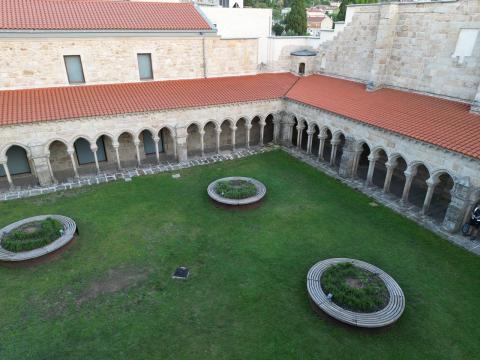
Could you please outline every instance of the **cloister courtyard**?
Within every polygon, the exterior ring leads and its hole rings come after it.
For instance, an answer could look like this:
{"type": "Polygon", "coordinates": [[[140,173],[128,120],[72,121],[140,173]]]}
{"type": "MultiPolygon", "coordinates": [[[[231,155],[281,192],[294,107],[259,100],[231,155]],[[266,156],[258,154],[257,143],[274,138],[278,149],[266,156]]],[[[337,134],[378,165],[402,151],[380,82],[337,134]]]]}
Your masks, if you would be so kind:
{"type": "Polygon", "coordinates": [[[63,214],[76,220],[80,235],[65,251],[44,262],[26,267],[1,267],[0,327],[2,331],[0,359],[143,359],[147,358],[198,359],[473,359],[480,353],[478,304],[480,285],[477,256],[443,239],[332,178],[278,150],[231,161],[150,176],[136,177],[131,182],[120,181],[37,197],[0,203],[0,227],[26,217],[41,214],[63,214]],[[398,322],[386,329],[370,331],[348,327],[312,310],[306,291],[305,277],[308,270],[316,261],[333,257],[351,257],[373,263],[393,276],[403,289],[406,300],[405,312],[398,322]],[[267,195],[260,207],[238,211],[230,211],[215,206],[205,193],[208,184],[218,178],[235,175],[248,176],[260,180],[267,188],[267,195]],[[186,281],[171,279],[172,272],[179,266],[189,267],[190,275],[186,281]]]}

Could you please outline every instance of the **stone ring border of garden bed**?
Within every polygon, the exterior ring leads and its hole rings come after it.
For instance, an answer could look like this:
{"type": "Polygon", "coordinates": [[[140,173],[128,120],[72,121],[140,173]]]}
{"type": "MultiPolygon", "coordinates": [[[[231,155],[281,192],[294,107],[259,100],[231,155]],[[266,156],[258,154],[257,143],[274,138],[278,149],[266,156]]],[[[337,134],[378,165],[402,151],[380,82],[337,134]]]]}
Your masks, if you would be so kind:
{"type": "Polygon", "coordinates": [[[307,288],[310,298],[317,307],[330,316],[344,323],[358,327],[369,328],[377,328],[390,325],[399,319],[405,308],[405,298],[402,290],[395,280],[389,275],[377,267],[368,263],[358,260],[346,258],[333,258],[322,260],[311,267],[307,275],[307,288]],[[390,298],[388,304],[382,309],[376,312],[366,313],[355,312],[347,310],[337,305],[329,299],[322,289],[320,280],[322,275],[331,265],[349,262],[357,267],[375,273],[384,283],[389,293],[390,298]]]}
{"type": "Polygon", "coordinates": [[[233,177],[227,177],[216,180],[209,184],[207,191],[209,197],[215,201],[224,205],[240,206],[245,205],[253,204],[258,202],[263,199],[266,194],[266,188],[264,184],[257,180],[249,177],[243,177],[235,176],[233,177]],[[242,180],[251,182],[255,186],[257,190],[257,195],[243,199],[231,199],[220,196],[216,191],[216,186],[218,182],[223,181],[230,181],[233,180],[242,180]]]}
{"type": "Polygon", "coordinates": [[[38,258],[54,252],[68,244],[75,236],[77,229],[75,221],[68,217],[60,215],[40,215],[37,216],[26,218],[8,225],[0,230],[0,261],[7,262],[19,262],[38,258]],[[47,218],[51,218],[61,223],[64,229],[64,233],[57,239],[43,247],[27,251],[15,253],[16,252],[11,252],[1,247],[1,240],[4,235],[21,226],[33,222],[46,220],[47,218]]]}

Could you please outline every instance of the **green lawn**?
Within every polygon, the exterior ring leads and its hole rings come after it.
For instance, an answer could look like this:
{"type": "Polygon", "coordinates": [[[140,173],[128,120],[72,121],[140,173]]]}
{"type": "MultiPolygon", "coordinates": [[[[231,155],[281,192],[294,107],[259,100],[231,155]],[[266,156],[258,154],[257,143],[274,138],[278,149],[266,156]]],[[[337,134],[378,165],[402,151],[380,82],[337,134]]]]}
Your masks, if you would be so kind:
{"type": "Polygon", "coordinates": [[[473,359],[480,355],[480,263],[478,258],[383,207],[370,207],[371,200],[280,151],[275,151],[244,159],[183,170],[179,180],[167,174],[136,178],[131,183],[119,182],[18,201],[0,203],[0,226],[36,214],[59,213],[75,218],[81,237],[70,249],[52,261],[29,268],[0,268],[0,359],[366,359],[473,359]],[[375,264],[394,277],[406,294],[406,309],[401,319],[390,329],[372,332],[349,328],[317,315],[311,310],[306,290],[306,272],[316,261],[332,257],[353,257],[375,264]],[[267,197],[259,209],[236,212],[216,208],[207,197],[206,186],[216,178],[234,175],[255,177],[267,185],[267,197]],[[192,274],[186,282],[171,280],[171,272],[179,265],[189,266],[192,274]]]}

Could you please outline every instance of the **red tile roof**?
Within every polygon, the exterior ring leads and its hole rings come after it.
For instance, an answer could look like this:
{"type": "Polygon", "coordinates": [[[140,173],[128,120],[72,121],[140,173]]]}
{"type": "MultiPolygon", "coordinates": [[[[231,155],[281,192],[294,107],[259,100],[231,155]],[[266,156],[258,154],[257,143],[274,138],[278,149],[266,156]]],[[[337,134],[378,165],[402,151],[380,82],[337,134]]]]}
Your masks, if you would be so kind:
{"type": "Polygon", "coordinates": [[[0,126],[85,117],[208,106],[264,100],[278,99],[283,97],[322,109],[380,128],[442,147],[476,158],[480,158],[480,116],[469,113],[470,106],[463,103],[391,89],[382,89],[372,92],[366,92],[364,84],[325,76],[315,75],[299,78],[289,73],[277,73],[248,76],[117,84],[0,91],[0,126]]]}
{"type": "Polygon", "coordinates": [[[211,30],[210,26],[203,16],[198,12],[192,3],[168,3],[113,1],[90,1],[80,0],[76,1],[60,0],[0,0],[0,30],[135,30],[166,31],[211,30]]]}
{"type": "Polygon", "coordinates": [[[476,158],[480,158],[480,116],[469,113],[470,105],[462,103],[419,94],[385,88],[372,92],[366,91],[364,84],[320,75],[314,75],[300,79],[286,95],[290,99],[319,108],[365,123],[458,152],[476,158]]]}
{"type": "Polygon", "coordinates": [[[249,76],[228,77],[201,79],[164,81],[65,87],[0,91],[0,125],[18,124],[84,117],[165,110],[171,109],[206,106],[274,99],[282,97],[298,78],[289,73],[265,74],[249,76]]]}

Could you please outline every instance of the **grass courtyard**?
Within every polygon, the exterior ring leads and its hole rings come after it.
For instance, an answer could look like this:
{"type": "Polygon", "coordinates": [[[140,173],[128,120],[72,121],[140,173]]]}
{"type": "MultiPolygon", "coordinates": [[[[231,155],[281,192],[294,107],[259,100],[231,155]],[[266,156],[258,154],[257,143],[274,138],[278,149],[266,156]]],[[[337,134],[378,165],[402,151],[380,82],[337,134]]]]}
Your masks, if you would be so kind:
{"type": "Polygon", "coordinates": [[[81,236],[68,250],[51,261],[29,268],[0,268],[0,359],[373,359],[474,359],[480,354],[480,259],[381,206],[371,207],[370,199],[280,151],[274,151],[239,160],[182,170],[179,180],[165,174],[135,178],[131,183],[119,182],[18,201],[0,203],[0,227],[30,215],[56,213],[75,218],[81,236]],[[306,289],[306,272],[317,261],[331,257],[352,257],[372,263],[389,273],[401,285],[406,297],[406,309],[399,321],[389,329],[371,332],[350,328],[315,314],[310,306],[306,289]],[[206,193],[207,185],[217,178],[234,175],[255,177],[267,186],[267,196],[260,208],[244,211],[227,211],[213,206],[206,193]],[[187,281],[171,280],[171,272],[180,265],[188,266],[192,273],[187,281]]]}

